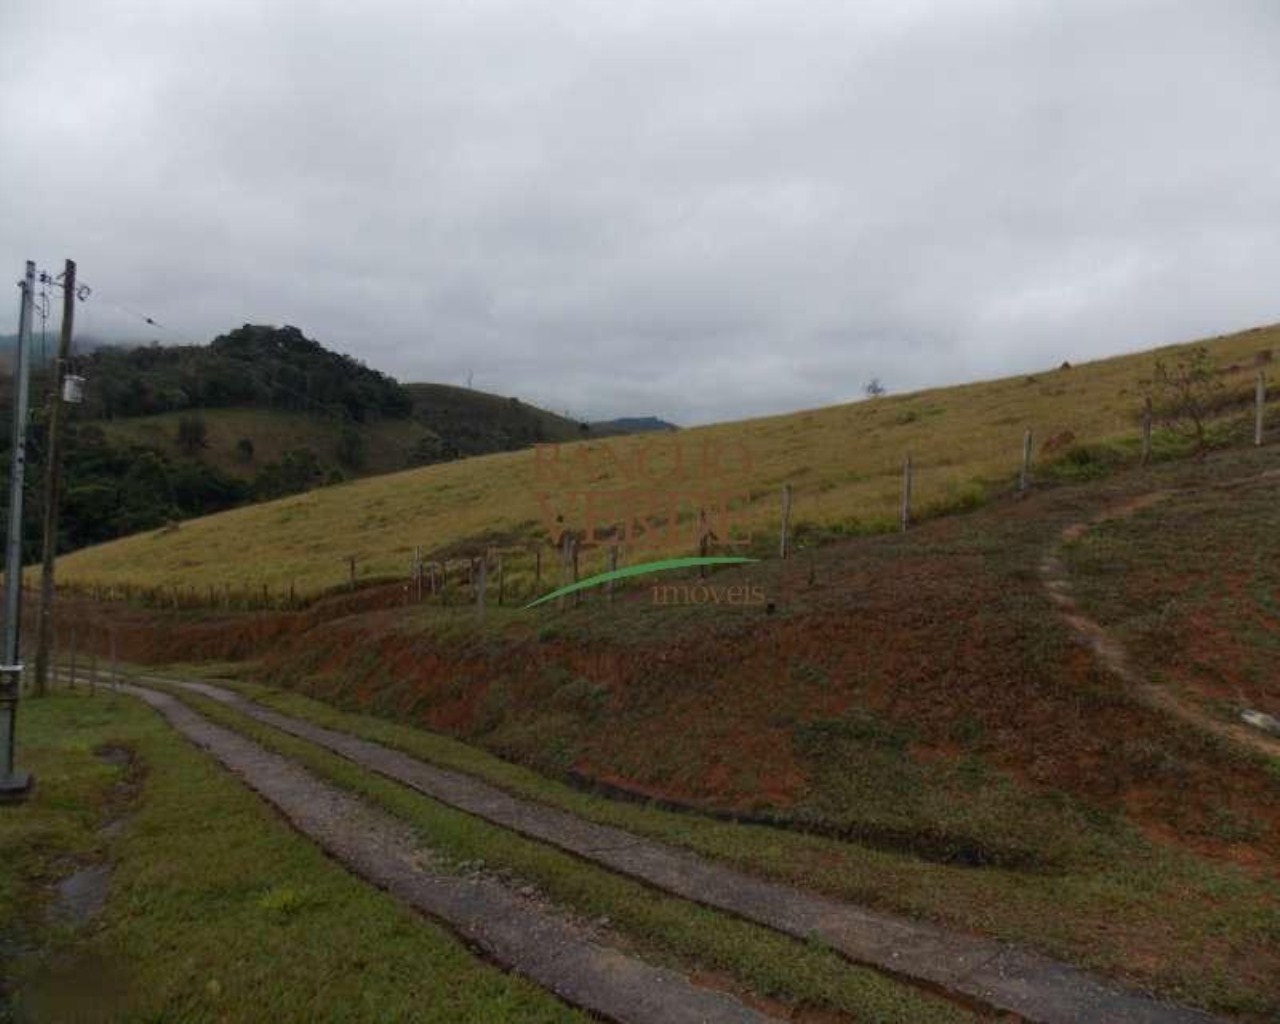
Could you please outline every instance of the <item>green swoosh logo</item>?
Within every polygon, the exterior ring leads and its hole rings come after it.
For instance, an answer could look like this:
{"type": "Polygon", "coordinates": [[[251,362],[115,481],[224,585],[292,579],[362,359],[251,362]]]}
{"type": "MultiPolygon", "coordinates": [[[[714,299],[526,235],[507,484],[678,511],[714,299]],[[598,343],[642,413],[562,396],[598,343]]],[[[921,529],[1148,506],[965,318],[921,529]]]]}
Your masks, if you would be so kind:
{"type": "Polygon", "coordinates": [[[751,563],[760,560],[754,558],[730,556],[692,556],[648,562],[610,571],[595,575],[558,589],[531,602],[523,607],[530,608],[562,596],[599,585],[608,581],[622,579],[659,571],[700,566],[751,563]]]}

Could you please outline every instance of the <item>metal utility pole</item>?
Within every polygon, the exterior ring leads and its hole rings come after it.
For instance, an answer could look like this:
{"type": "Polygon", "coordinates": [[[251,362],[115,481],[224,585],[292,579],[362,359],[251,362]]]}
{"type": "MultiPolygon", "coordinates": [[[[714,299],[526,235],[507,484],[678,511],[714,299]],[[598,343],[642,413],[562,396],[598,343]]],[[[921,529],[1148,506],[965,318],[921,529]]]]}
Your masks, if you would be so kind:
{"type": "Polygon", "coordinates": [[[60,478],[60,433],[63,398],[62,385],[71,346],[76,298],[76,263],[67,258],[63,278],[63,312],[58,354],[53,367],[48,398],[48,409],[44,493],[42,565],[36,661],[35,694],[42,697],[47,691],[53,620],[54,573],[57,548],[57,533],[60,478]]]}
{"type": "Polygon", "coordinates": [[[16,713],[22,669],[19,662],[20,610],[22,575],[21,539],[29,374],[29,351],[35,278],[35,264],[28,260],[23,281],[19,323],[19,335],[13,371],[13,422],[10,477],[9,514],[6,546],[3,649],[0,653],[3,662],[0,666],[0,799],[9,800],[21,799],[29,792],[32,780],[28,773],[15,770],[16,713]]]}

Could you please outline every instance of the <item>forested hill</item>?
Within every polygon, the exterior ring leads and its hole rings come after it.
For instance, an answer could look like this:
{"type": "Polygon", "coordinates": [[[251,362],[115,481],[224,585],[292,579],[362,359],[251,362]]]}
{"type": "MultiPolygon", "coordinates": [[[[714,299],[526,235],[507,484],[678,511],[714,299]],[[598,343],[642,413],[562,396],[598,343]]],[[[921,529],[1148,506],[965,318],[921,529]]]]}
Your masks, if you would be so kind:
{"type": "Polygon", "coordinates": [[[328,350],[291,325],[281,328],[245,325],[203,346],[100,348],[80,360],[79,371],[91,381],[84,410],[85,418],[135,417],[188,409],[210,409],[243,406],[299,411],[339,417],[362,423],[377,417],[407,418],[414,404],[407,390],[392,378],[348,356],[328,350]]]}
{"type": "MultiPolygon", "coordinates": [[[[350,357],[331,351],[294,328],[245,325],[201,346],[102,346],[74,357],[71,371],[86,378],[85,403],[68,407],[60,548],[70,550],[179,520],[357,478],[545,442],[577,440],[592,428],[510,397],[436,384],[404,385],[350,357]]],[[[44,444],[43,408],[47,376],[38,366],[32,376],[25,540],[29,558],[38,547],[44,444]]],[[[7,453],[11,425],[8,366],[0,369],[0,441],[7,453]]],[[[7,488],[8,458],[0,460],[0,482],[7,488]]]]}

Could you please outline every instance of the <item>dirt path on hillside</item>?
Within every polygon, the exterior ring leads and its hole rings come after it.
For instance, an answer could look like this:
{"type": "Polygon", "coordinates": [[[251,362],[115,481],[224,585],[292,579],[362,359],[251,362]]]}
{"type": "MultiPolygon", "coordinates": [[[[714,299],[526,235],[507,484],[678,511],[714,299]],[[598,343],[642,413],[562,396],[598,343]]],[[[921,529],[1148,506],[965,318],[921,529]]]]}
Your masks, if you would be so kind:
{"type": "MultiPolygon", "coordinates": [[[[1280,741],[1245,725],[1220,721],[1195,704],[1182,699],[1169,688],[1153,684],[1134,669],[1123,645],[1100,624],[1080,610],[1074,596],[1070,577],[1058,552],[1063,544],[1080,540],[1091,529],[1101,524],[1126,518],[1176,496],[1176,491],[1157,491],[1110,506],[1088,520],[1070,524],[1062,530],[1058,542],[1041,558],[1040,573],[1046,592],[1077,639],[1092,650],[1099,661],[1108,671],[1128,684],[1144,703],[1224,739],[1270,756],[1280,757],[1280,741]]],[[[1280,475],[1280,471],[1270,470],[1258,475],[1214,485],[1224,490],[1280,475]]]]}
{"type": "Polygon", "coordinates": [[[443,803],[679,897],[723,911],[805,941],[817,939],[856,963],[868,965],[935,991],[1044,1024],[1089,1024],[1100,1021],[1124,1021],[1136,1024],[1205,1024],[1215,1019],[1199,1011],[1163,1003],[1106,982],[1071,966],[1001,943],[878,912],[746,874],[684,850],[512,795],[471,776],[442,769],[381,745],[280,713],[206,682],[142,676],[138,680],[170,684],[217,701],[257,721],[316,744],[443,803]]]}
{"type": "Polygon", "coordinates": [[[122,690],[151,704],[178,732],[203,748],[284,814],[291,824],[351,870],[416,909],[440,921],[499,964],[524,975],[571,1004],[610,1020],[632,1024],[767,1024],[778,1021],[720,992],[701,987],[674,971],[653,966],[601,943],[591,930],[488,877],[450,874],[405,824],[348,793],[315,778],[294,763],[229,730],[213,724],[170,695],[130,684],[122,690]]]}

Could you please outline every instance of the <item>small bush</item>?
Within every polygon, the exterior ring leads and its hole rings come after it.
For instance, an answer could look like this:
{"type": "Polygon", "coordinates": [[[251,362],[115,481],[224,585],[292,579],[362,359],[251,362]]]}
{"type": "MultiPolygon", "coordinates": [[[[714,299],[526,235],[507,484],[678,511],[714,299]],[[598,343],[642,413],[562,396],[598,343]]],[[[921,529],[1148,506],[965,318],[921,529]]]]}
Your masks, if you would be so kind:
{"type": "Polygon", "coordinates": [[[1059,457],[1041,467],[1040,474],[1051,479],[1070,481],[1090,480],[1106,475],[1125,463],[1132,457],[1125,447],[1118,443],[1075,443],[1063,450],[1059,457]]]}

